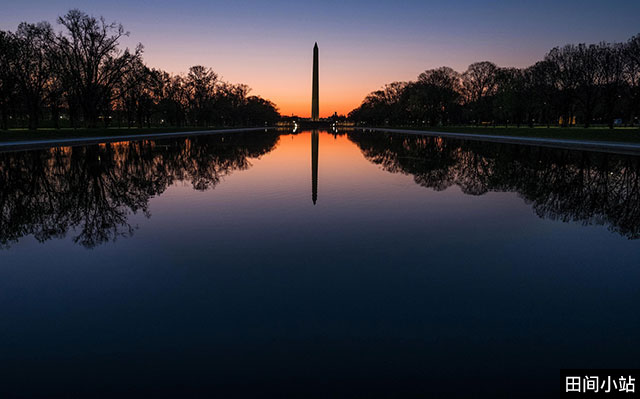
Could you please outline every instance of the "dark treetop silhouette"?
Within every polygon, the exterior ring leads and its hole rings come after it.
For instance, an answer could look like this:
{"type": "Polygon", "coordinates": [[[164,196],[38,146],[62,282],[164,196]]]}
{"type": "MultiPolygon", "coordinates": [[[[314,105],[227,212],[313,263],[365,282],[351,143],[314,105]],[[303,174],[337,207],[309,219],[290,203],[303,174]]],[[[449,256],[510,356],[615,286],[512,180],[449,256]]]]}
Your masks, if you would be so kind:
{"type": "Polygon", "coordinates": [[[446,67],[428,70],[419,75],[416,81],[406,82],[395,82],[369,94],[360,105],[349,114],[349,118],[361,124],[374,125],[427,125],[432,126],[453,124],[554,125],[559,123],[565,127],[579,123],[589,128],[593,123],[605,124],[612,128],[617,124],[639,125],[640,109],[640,34],[623,43],[609,43],[569,45],[552,49],[543,60],[527,68],[501,68],[488,61],[472,63],[463,74],[446,67]]]}
{"type": "Polygon", "coordinates": [[[134,50],[120,49],[119,40],[128,34],[121,25],[90,16],[78,10],[72,10],[57,20],[63,31],[56,33],[48,22],[21,23],[15,32],[0,31],[0,129],[25,126],[35,130],[45,122],[48,127],[77,126],[95,127],[100,124],[106,126],[159,126],[262,125],[276,122],[279,117],[276,106],[268,100],[248,95],[250,88],[242,84],[234,84],[222,81],[212,69],[201,66],[192,66],[187,75],[173,75],[161,70],[147,67],[142,60],[143,47],[140,43],[134,50]]]}

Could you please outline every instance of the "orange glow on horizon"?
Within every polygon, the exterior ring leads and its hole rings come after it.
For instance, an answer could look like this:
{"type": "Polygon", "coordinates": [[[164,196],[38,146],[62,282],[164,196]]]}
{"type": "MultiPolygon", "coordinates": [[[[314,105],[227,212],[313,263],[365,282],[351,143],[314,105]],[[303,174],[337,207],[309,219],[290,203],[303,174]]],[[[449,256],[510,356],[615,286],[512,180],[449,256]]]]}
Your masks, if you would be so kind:
{"type": "MultiPolygon", "coordinates": [[[[171,43],[166,43],[156,52],[151,49],[144,56],[149,65],[175,74],[186,73],[191,65],[199,65],[211,66],[223,81],[247,84],[251,89],[248,95],[256,95],[273,102],[282,116],[294,115],[308,119],[311,115],[312,65],[312,48],[299,49],[295,57],[280,53],[279,48],[272,48],[274,54],[242,54],[249,60],[239,61],[236,48],[223,53],[222,58],[216,62],[194,59],[187,61],[172,56],[165,52],[171,43]]],[[[381,69],[378,63],[375,69],[357,70],[361,61],[355,55],[332,54],[332,48],[325,49],[320,45],[320,74],[319,109],[321,118],[331,117],[335,112],[339,115],[346,115],[361,104],[366,95],[380,88],[390,81],[415,78],[420,71],[405,71],[396,65],[387,65],[381,69]],[[399,69],[400,75],[392,72],[399,69]]]]}
{"type": "MultiPolygon", "coordinates": [[[[350,93],[347,97],[346,93],[341,97],[324,101],[320,97],[320,117],[325,118],[329,117],[336,113],[339,115],[346,115],[355,108],[360,105],[367,93],[361,96],[357,94],[350,93]]],[[[279,111],[282,116],[289,116],[294,115],[305,118],[311,117],[311,99],[283,97],[275,94],[271,96],[267,95],[262,95],[263,98],[270,99],[277,106],[279,111]]]]}

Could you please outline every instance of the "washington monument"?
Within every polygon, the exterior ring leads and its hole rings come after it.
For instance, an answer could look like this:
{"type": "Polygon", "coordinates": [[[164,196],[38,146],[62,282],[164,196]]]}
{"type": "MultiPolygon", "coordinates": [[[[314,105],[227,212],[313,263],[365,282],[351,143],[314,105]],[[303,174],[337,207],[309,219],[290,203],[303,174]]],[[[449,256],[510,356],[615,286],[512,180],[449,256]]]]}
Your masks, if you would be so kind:
{"type": "Polygon", "coordinates": [[[319,121],[319,83],[318,60],[318,46],[316,41],[313,50],[313,72],[312,95],[312,102],[311,119],[316,122],[319,121]]]}
{"type": "MultiPolygon", "coordinates": [[[[313,122],[319,122],[319,89],[318,56],[318,47],[316,42],[313,49],[313,72],[312,95],[312,105],[311,118],[313,122]]],[[[312,201],[315,206],[317,199],[318,173],[318,157],[319,137],[318,130],[314,129],[311,134],[312,154],[312,201]]]]}

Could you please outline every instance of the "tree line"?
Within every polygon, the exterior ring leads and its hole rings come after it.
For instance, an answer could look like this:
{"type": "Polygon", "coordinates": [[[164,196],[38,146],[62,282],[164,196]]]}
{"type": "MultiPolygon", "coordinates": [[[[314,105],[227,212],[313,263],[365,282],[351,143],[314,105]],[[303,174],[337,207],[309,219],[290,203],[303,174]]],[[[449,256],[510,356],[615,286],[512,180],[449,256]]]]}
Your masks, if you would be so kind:
{"type": "Polygon", "coordinates": [[[0,30],[0,129],[26,126],[32,130],[44,125],[57,128],[64,126],[74,127],[123,126],[160,126],[261,125],[274,122],[280,118],[276,106],[271,102],[258,96],[249,96],[250,89],[247,85],[224,82],[212,69],[200,65],[191,67],[187,74],[173,74],[146,66],[143,60],[143,46],[139,43],[135,49],[121,48],[119,41],[129,34],[120,23],[106,23],[104,18],[96,18],[78,10],[72,10],[56,20],[63,30],[56,33],[49,22],[21,23],[15,32],[0,30]]]}
{"type": "Polygon", "coordinates": [[[623,43],[609,43],[568,45],[554,48],[545,55],[544,59],[527,68],[499,67],[492,62],[484,61],[471,64],[465,72],[460,73],[447,66],[422,72],[415,81],[391,83],[369,94],[360,106],[349,113],[350,120],[367,125],[427,125],[432,126],[458,124],[487,125],[560,125],[566,127],[579,124],[587,128],[595,124],[607,125],[611,128],[617,125],[639,125],[640,109],[640,34],[623,43]]]}

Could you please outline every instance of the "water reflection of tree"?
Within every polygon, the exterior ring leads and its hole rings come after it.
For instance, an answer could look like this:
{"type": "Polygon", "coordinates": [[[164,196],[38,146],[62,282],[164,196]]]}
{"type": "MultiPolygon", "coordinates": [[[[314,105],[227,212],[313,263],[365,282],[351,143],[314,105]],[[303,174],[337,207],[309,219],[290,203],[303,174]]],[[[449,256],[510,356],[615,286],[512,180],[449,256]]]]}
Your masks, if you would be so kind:
{"type": "Polygon", "coordinates": [[[359,146],[367,159],[388,171],[411,175],[417,184],[437,190],[443,190],[453,185],[459,186],[465,194],[480,195],[490,191],[515,191],[534,209],[538,216],[566,222],[577,221],[587,224],[607,225],[609,229],[631,239],[640,239],[640,158],[636,157],[553,149],[538,147],[451,140],[422,136],[405,136],[389,134],[373,134],[360,131],[348,133],[349,138],[359,146]]]}
{"type": "Polygon", "coordinates": [[[176,181],[189,181],[195,190],[205,190],[213,188],[226,176],[237,170],[250,168],[249,158],[259,157],[273,149],[278,137],[277,133],[256,133],[192,138],[193,139],[133,142],[0,154],[0,246],[7,246],[25,236],[32,235],[39,241],[65,237],[70,231],[74,231],[74,241],[89,248],[133,233],[134,229],[128,221],[130,215],[140,212],[149,217],[149,199],[160,194],[176,181]]]}

